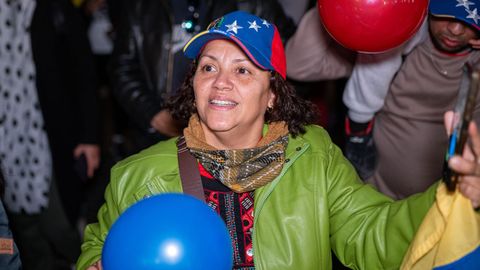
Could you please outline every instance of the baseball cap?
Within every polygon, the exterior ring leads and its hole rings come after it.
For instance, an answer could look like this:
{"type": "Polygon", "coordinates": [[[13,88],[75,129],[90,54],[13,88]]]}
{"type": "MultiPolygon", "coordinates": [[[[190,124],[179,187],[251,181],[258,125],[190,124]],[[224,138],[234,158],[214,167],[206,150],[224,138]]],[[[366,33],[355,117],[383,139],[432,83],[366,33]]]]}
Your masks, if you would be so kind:
{"type": "Polygon", "coordinates": [[[435,16],[442,17],[454,18],[462,21],[473,27],[480,32],[480,17],[477,13],[480,8],[480,0],[456,1],[458,0],[430,0],[429,7],[429,13],[435,16]]]}
{"type": "Polygon", "coordinates": [[[252,62],[260,68],[264,70],[277,71],[285,80],[286,76],[286,61],[285,54],[281,38],[276,26],[269,22],[261,18],[243,11],[236,11],[227,14],[222,17],[217,19],[210,24],[206,31],[201,32],[196,35],[185,45],[183,50],[185,55],[191,59],[197,58],[203,47],[210,41],[218,39],[225,39],[230,40],[237,44],[252,62]]]}

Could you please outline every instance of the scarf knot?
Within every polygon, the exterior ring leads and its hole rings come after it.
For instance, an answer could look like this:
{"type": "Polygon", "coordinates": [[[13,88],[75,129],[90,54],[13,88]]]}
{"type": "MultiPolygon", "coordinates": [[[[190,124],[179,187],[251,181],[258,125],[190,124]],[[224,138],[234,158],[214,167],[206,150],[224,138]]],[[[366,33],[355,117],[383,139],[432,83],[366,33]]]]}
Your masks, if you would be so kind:
{"type": "Polygon", "coordinates": [[[188,149],[211,175],[235,192],[240,193],[251,191],[267,184],[274,180],[280,173],[283,167],[285,160],[285,150],[288,143],[288,129],[285,122],[276,122],[269,124],[267,134],[261,139],[256,147],[245,149],[220,150],[215,148],[207,143],[197,115],[194,115],[190,118],[188,127],[184,130],[184,134],[188,149]]]}

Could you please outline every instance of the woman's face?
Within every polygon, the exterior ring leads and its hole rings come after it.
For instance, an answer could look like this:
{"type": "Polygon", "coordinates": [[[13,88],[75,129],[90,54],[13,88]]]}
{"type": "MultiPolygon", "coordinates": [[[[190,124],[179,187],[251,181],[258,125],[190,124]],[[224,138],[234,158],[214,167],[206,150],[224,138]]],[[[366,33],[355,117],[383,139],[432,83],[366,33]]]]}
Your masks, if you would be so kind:
{"type": "Polygon", "coordinates": [[[267,106],[273,106],[274,96],[270,88],[270,72],[262,70],[252,63],[239,47],[227,40],[215,40],[208,42],[200,55],[193,82],[196,106],[200,120],[207,142],[216,147],[239,148],[245,148],[255,146],[261,136],[264,122],[264,116],[267,106]],[[230,138],[228,142],[224,140],[230,138]]]}

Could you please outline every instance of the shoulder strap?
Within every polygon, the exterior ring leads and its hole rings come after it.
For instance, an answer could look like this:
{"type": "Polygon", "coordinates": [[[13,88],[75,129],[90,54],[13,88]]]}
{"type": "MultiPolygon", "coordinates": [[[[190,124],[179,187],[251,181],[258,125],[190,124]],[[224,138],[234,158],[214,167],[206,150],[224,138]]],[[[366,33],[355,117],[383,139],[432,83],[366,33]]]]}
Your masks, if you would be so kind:
{"type": "Polygon", "coordinates": [[[191,195],[200,200],[205,202],[205,197],[201,179],[197,162],[195,158],[191,154],[186,146],[185,137],[181,135],[177,141],[178,160],[180,176],[184,193],[191,195]]]}

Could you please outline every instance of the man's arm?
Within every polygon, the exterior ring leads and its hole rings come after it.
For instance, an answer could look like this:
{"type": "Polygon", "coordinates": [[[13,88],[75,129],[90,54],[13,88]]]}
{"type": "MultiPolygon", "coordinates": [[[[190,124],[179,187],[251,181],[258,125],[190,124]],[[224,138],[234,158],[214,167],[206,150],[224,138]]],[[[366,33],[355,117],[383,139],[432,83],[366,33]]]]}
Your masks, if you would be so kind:
{"type": "Polygon", "coordinates": [[[150,123],[155,115],[161,111],[163,103],[154,95],[154,91],[150,81],[147,77],[147,71],[143,65],[141,53],[138,47],[141,43],[135,38],[141,35],[139,26],[133,20],[130,5],[126,5],[123,15],[117,29],[113,53],[110,65],[110,77],[112,84],[112,89],[114,94],[122,108],[126,111],[128,116],[140,127],[146,130],[152,127],[150,123]]]}
{"type": "Polygon", "coordinates": [[[348,117],[355,122],[364,123],[368,122],[373,118],[374,114],[382,108],[391,82],[402,65],[402,55],[408,53],[425,40],[428,36],[428,24],[426,19],[420,28],[412,38],[402,45],[398,47],[382,53],[372,54],[358,53],[356,61],[351,76],[348,81],[343,96],[343,102],[349,108],[348,117]]]}
{"type": "Polygon", "coordinates": [[[285,51],[287,59],[287,76],[292,79],[300,81],[316,81],[321,80],[336,79],[350,76],[355,58],[355,52],[342,47],[328,34],[324,28],[316,8],[312,8],[305,14],[300,23],[295,34],[289,40],[286,45],[285,51]]]}

